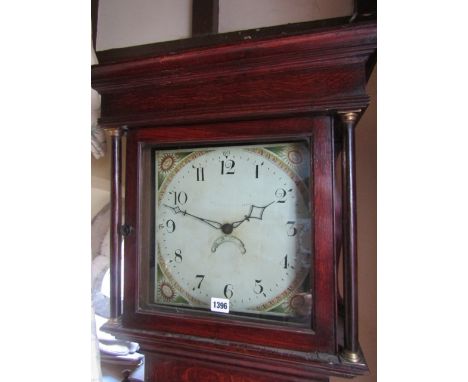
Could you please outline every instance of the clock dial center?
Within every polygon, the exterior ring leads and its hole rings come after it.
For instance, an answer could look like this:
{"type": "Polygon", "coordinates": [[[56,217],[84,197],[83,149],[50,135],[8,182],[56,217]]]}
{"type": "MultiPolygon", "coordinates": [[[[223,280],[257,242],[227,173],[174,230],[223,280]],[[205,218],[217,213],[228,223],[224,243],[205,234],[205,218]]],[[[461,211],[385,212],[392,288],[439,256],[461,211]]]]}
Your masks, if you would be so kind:
{"type": "Polygon", "coordinates": [[[226,223],[221,226],[221,228],[222,232],[227,235],[231,234],[233,231],[233,225],[229,223],[226,223]]]}

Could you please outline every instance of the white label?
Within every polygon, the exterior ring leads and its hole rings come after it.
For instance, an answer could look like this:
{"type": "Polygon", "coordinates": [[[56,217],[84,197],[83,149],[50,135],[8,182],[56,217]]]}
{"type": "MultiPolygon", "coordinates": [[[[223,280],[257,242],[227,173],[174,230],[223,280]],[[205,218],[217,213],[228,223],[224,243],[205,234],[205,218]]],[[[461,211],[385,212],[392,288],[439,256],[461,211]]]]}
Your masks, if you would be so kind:
{"type": "Polygon", "coordinates": [[[213,298],[212,296],[211,301],[211,311],[219,312],[224,313],[229,313],[229,299],[217,298],[213,298]]]}

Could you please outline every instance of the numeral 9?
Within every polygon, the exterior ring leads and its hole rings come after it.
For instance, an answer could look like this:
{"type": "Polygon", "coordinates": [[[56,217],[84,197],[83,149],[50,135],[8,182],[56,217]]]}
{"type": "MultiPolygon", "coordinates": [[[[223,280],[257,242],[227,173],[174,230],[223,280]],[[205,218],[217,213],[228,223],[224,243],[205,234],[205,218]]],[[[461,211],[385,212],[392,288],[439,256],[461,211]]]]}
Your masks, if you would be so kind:
{"type": "Polygon", "coordinates": [[[176,228],[176,225],[174,221],[170,219],[171,220],[166,221],[167,232],[168,231],[170,233],[174,232],[176,228]]]}

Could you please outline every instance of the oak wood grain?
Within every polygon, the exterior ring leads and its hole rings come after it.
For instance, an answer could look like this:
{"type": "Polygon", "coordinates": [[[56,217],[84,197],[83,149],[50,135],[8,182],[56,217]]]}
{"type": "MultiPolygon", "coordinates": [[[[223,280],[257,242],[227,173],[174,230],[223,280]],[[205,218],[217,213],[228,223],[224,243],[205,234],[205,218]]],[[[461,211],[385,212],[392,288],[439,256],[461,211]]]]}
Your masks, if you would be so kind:
{"type": "Polygon", "coordinates": [[[220,45],[129,61],[92,66],[92,86],[102,94],[101,126],[124,125],[129,128],[170,124],[182,124],[271,117],[318,112],[329,112],[367,107],[369,100],[364,88],[367,73],[366,63],[376,48],[375,23],[366,22],[310,33],[256,41],[245,40],[239,43],[220,45]]]}
{"type": "MultiPolygon", "coordinates": [[[[375,61],[376,43],[376,21],[365,21],[355,23],[321,27],[313,31],[232,41],[214,38],[214,44],[156,53],[104,63],[92,67],[92,85],[102,96],[101,127],[122,127],[127,131],[125,221],[133,229],[125,239],[125,272],[123,313],[118,322],[109,323],[106,328],[116,336],[139,342],[147,358],[147,375],[149,380],[278,381],[327,381],[330,376],[350,377],[368,372],[366,362],[348,363],[339,356],[343,346],[343,321],[338,309],[337,265],[341,231],[340,193],[335,190],[335,170],[341,131],[336,116],[338,112],[367,108],[369,101],[365,88],[368,74],[375,61]],[[152,150],[158,148],[193,147],[282,141],[305,139],[310,143],[312,227],[313,258],[310,270],[313,300],[310,323],[307,327],[282,326],[237,316],[223,317],[200,311],[169,308],[152,304],[151,254],[155,252],[152,237],[155,210],[153,202],[152,150]]],[[[355,295],[358,290],[354,284],[348,294],[355,295]]]]}

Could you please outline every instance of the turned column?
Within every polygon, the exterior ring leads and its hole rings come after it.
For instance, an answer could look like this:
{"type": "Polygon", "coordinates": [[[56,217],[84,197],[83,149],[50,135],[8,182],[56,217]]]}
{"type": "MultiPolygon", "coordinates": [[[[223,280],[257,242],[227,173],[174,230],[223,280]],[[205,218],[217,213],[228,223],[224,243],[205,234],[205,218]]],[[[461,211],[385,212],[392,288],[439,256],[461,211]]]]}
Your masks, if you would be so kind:
{"type": "Polygon", "coordinates": [[[112,143],[111,148],[111,195],[110,193],[111,207],[110,238],[110,319],[117,319],[121,314],[121,259],[121,219],[122,211],[121,178],[122,171],[121,158],[121,142],[122,132],[121,128],[105,128],[106,132],[110,135],[112,143]]]}
{"type": "Polygon", "coordinates": [[[343,186],[343,278],[344,286],[343,290],[344,314],[344,348],[341,355],[346,360],[352,362],[359,362],[362,358],[359,347],[358,336],[358,301],[357,278],[357,225],[356,202],[355,159],[355,127],[359,116],[360,110],[340,113],[343,126],[342,180],[343,186]]]}

